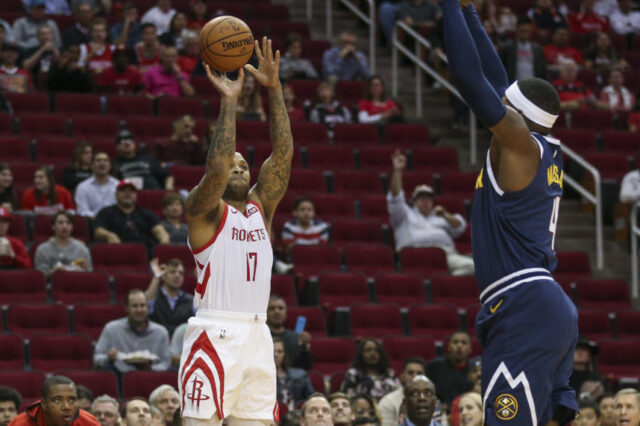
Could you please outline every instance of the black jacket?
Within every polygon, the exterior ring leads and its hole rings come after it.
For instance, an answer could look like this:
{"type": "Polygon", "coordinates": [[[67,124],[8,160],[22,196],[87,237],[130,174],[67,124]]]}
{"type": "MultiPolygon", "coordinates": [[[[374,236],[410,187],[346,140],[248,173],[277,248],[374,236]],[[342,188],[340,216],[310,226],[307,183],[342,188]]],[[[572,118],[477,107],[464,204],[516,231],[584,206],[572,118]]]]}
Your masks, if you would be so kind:
{"type": "MultiPolygon", "coordinates": [[[[509,40],[502,45],[499,50],[499,54],[508,75],[509,81],[511,83],[516,80],[517,62],[517,42],[514,40],[509,40]]],[[[546,60],[544,54],[542,46],[532,41],[531,44],[533,54],[534,76],[546,80],[547,78],[546,60]]]]}

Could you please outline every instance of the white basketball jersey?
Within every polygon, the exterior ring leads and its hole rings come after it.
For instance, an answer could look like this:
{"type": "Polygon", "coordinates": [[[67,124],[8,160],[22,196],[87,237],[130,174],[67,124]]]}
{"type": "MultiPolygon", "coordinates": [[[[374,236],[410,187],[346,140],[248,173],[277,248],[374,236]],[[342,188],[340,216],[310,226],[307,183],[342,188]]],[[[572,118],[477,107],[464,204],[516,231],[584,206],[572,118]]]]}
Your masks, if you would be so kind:
{"type": "Polygon", "coordinates": [[[249,200],[244,213],[225,203],[221,222],[215,234],[207,244],[193,253],[197,265],[198,279],[194,295],[194,305],[196,309],[264,314],[267,309],[270,292],[270,285],[273,254],[268,232],[261,208],[255,203],[249,200]]]}

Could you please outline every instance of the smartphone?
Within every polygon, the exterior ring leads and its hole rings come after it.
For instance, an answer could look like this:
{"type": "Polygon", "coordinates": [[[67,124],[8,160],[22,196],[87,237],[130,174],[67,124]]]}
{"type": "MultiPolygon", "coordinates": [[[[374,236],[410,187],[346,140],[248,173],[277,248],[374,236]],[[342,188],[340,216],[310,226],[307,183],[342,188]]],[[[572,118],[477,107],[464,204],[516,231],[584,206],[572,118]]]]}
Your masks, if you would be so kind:
{"type": "Polygon", "coordinates": [[[304,316],[298,316],[297,318],[295,330],[295,333],[298,334],[302,333],[305,329],[307,318],[304,316]]]}

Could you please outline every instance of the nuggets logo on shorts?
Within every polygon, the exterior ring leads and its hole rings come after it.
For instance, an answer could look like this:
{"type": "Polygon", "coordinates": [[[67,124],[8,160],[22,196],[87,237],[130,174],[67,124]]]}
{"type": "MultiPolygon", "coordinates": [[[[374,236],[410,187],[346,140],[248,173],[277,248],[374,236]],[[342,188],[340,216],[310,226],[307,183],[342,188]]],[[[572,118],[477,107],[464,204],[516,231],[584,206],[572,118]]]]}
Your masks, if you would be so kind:
{"type": "Polygon", "coordinates": [[[518,403],[515,397],[510,394],[501,394],[496,398],[494,407],[496,415],[500,420],[509,420],[513,419],[516,415],[518,411],[518,403]]]}

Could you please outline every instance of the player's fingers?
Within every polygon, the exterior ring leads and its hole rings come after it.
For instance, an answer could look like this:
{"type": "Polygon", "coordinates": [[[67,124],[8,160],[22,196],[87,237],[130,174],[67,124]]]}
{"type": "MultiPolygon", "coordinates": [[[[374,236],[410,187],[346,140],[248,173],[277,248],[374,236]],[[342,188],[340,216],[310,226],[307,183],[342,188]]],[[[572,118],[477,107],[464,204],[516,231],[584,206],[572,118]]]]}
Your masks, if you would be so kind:
{"type": "Polygon", "coordinates": [[[262,48],[263,56],[267,56],[268,54],[268,48],[267,37],[265,36],[263,36],[262,43],[262,48]]]}
{"type": "Polygon", "coordinates": [[[238,73],[237,82],[242,85],[244,80],[245,75],[244,72],[243,67],[239,68],[238,73]]]}
{"type": "Polygon", "coordinates": [[[275,54],[275,65],[279,70],[280,58],[280,52],[278,49],[275,54]]]}
{"type": "Polygon", "coordinates": [[[213,81],[215,77],[214,76],[210,69],[209,65],[205,63],[204,65],[207,76],[211,82],[212,81],[213,81]]]}
{"type": "Polygon", "coordinates": [[[267,58],[270,62],[273,62],[272,39],[268,39],[267,42],[267,48],[266,52],[267,58]]]}
{"type": "MultiPolygon", "coordinates": [[[[257,74],[258,71],[257,70],[254,66],[250,64],[246,64],[244,67],[248,72],[254,75],[257,74]]],[[[242,68],[241,69],[242,71],[242,68]]],[[[244,77],[244,74],[243,75],[244,77]]]]}
{"type": "Polygon", "coordinates": [[[260,41],[256,40],[254,42],[254,50],[259,61],[260,62],[262,62],[264,58],[262,52],[260,48],[259,42],[260,41]]]}

